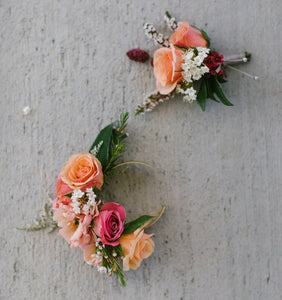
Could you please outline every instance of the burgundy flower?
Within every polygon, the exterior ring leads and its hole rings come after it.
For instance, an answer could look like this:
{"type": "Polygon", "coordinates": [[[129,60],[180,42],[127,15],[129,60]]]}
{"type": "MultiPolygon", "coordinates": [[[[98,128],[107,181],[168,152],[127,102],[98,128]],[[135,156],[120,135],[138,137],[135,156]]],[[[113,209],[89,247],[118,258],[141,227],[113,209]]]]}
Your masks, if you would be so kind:
{"type": "Polygon", "coordinates": [[[100,210],[99,216],[95,218],[95,226],[94,230],[96,234],[100,237],[103,244],[115,246],[119,245],[119,240],[118,240],[121,235],[123,231],[123,226],[126,215],[125,208],[121,205],[113,202],[110,202],[103,205],[100,210]]]}
{"type": "Polygon", "coordinates": [[[210,70],[209,73],[205,74],[205,77],[209,79],[210,75],[216,75],[216,74],[222,77],[226,75],[224,71],[221,67],[224,61],[224,56],[215,51],[210,51],[209,55],[204,59],[204,63],[209,69],[210,70]]]}
{"type": "Polygon", "coordinates": [[[130,57],[128,58],[135,61],[144,63],[145,62],[149,59],[149,55],[146,51],[136,48],[134,49],[132,49],[127,52],[127,56],[130,57]]]}

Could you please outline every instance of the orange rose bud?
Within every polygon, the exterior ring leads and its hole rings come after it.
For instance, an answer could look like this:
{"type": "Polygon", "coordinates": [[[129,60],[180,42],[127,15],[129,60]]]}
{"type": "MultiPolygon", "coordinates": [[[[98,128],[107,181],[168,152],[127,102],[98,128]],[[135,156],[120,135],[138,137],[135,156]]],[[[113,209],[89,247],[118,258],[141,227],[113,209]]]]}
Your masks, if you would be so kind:
{"type": "Polygon", "coordinates": [[[60,173],[62,181],[67,184],[70,188],[75,189],[79,189],[83,190],[87,188],[91,188],[96,187],[100,189],[103,184],[103,174],[101,164],[96,157],[89,153],[79,153],[70,157],[67,163],[60,173]]]}
{"type": "Polygon", "coordinates": [[[129,234],[125,234],[120,237],[120,243],[122,247],[124,253],[123,264],[123,270],[128,271],[131,269],[136,270],[140,265],[143,259],[147,258],[153,253],[155,245],[151,237],[153,234],[149,235],[144,233],[144,230],[140,228],[133,232],[129,234]]]}
{"type": "Polygon", "coordinates": [[[169,38],[169,43],[174,45],[183,46],[188,48],[193,47],[207,47],[208,43],[201,33],[201,32],[196,29],[192,27],[186,22],[180,22],[178,25],[177,31],[171,35],[170,40],[169,38]]]}
{"type": "Polygon", "coordinates": [[[161,94],[166,95],[173,91],[176,86],[178,82],[182,81],[183,79],[181,72],[183,60],[182,55],[183,57],[183,52],[172,45],[171,44],[171,48],[162,47],[155,52],[154,57],[154,72],[157,82],[157,88],[161,94]]]}

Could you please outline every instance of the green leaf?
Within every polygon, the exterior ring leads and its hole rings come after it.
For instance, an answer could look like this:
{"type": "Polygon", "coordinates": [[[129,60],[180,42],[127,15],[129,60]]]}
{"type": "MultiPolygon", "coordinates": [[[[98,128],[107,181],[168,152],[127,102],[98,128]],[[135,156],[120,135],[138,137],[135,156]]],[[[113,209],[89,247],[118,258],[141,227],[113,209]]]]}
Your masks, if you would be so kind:
{"type": "Polygon", "coordinates": [[[217,76],[218,82],[220,83],[224,83],[228,81],[226,80],[222,77],[221,76],[217,76]]]}
{"type": "Polygon", "coordinates": [[[165,15],[169,18],[171,18],[171,16],[167,10],[165,13],[165,15]]]}
{"type": "Polygon", "coordinates": [[[188,48],[183,46],[181,46],[174,44],[175,47],[184,52],[187,52],[188,50],[188,48]]]}
{"type": "Polygon", "coordinates": [[[208,43],[207,48],[211,47],[210,46],[210,39],[208,35],[204,30],[200,30],[201,33],[204,38],[207,42],[208,43]]]}
{"type": "Polygon", "coordinates": [[[227,106],[233,106],[233,104],[228,100],[224,94],[224,93],[219,82],[218,81],[217,76],[214,76],[213,81],[213,88],[214,92],[222,103],[227,106]]]}
{"type": "Polygon", "coordinates": [[[211,79],[205,79],[206,83],[207,91],[207,98],[208,98],[218,103],[220,102],[214,97],[214,96],[213,92],[211,79]]]}
{"type": "Polygon", "coordinates": [[[207,89],[206,82],[207,81],[203,80],[200,88],[198,92],[196,100],[199,105],[204,112],[205,110],[206,103],[207,97],[207,89]]]}
{"type": "Polygon", "coordinates": [[[124,227],[123,234],[128,234],[133,232],[140,227],[146,222],[151,219],[155,217],[154,216],[144,215],[135,220],[125,224],[124,227]]]}
{"type": "Polygon", "coordinates": [[[62,195],[69,198],[73,197],[72,196],[72,192],[69,192],[69,193],[62,195]]]}
{"type": "Polygon", "coordinates": [[[91,154],[91,151],[95,148],[93,147],[98,147],[98,146],[101,141],[103,142],[97,155],[97,158],[101,163],[103,171],[105,170],[103,169],[107,166],[110,156],[111,143],[113,134],[113,124],[110,124],[103,129],[101,130],[91,147],[89,151],[91,154]]]}

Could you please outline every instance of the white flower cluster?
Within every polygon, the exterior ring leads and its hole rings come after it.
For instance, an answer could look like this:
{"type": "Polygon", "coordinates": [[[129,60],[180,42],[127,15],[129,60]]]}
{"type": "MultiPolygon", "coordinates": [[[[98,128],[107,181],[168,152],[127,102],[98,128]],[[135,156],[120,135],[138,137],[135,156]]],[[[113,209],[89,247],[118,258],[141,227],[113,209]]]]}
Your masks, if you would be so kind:
{"type": "Polygon", "coordinates": [[[188,49],[188,51],[183,55],[184,63],[182,64],[183,74],[184,80],[188,82],[189,83],[193,81],[194,80],[199,80],[204,74],[209,72],[209,68],[205,65],[203,63],[204,59],[208,56],[210,49],[201,47],[196,47],[198,53],[196,54],[194,49],[192,48],[188,49]]]}
{"type": "Polygon", "coordinates": [[[196,90],[191,86],[191,87],[184,89],[183,89],[179,86],[178,85],[177,92],[182,94],[184,95],[183,100],[184,102],[188,102],[191,103],[196,100],[197,96],[196,90]]]}
{"type": "Polygon", "coordinates": [[[170,17],[166,14],[165,13],[164,19],[168,27],[173,31],[175,31],[177,29],[178,25],[174,17],[170,17]]]}
{"type": "Polygon", "coordinates": [[[158,33],[153,25],[148,23],[145,23],[143,27],[145,34],[148,38],[153,39],[156,45],[160,45],[164,47],[168,47],[169,45],[169,41],[168,37],[164,37],[164,35],[158,33]]]}
{"type": "Polygon", "coordinates": [[[182,65],[182,70],[183,77],[188,86],[189,87],[185,88],[178,86],[178,92],[184,95],[183,101],[191,103],[196,100],[197,95],[196,90],[192,87],[193,80],[199,80],[204,74],[209,72],[209,68],[203,64],[204,59],[208,56],[210,49],[201,47],[197,47],[197,52],[192,48],[188,49],[183,56],[184,62],[182,65]]]}
{"type": "Polygon", "coordinates": [[[84,192],[83,192],[80,190],[74,190],[71,198],[72,199],[73,207],[75,213],[78,214],[81,212],[81,207],[80,209],[81,204],[82,203],[78,200],[84,196],[84,192]]]}
{"type": "Polygon", "coordinates": [[[94,193],[92,188],[87,188],[86,190],[86,194],[88,198],[88,200],[87,204],[84,204],[83,209],[86,212],[90,211],[91,207],[94,207],[96,203],[96,197],[97,197],[95,193],[94,193]]]}
{"type": "Polygon", "coordinates": [[[96,203],[96,195],[91,188],[87,188],[85,193],[80,190],[77,190],[73,191],[72,197],[71,197],[73,205],[74,212],[77,214],[81,213],[81,209],[85,212],[89,212],[92,206],[93,207],[94,207],[96,203]],[[86,195],[88,199],[87,203],[83,205],[82,209],[81,208],[81,204],[82,204],[80,200],[84,195],[86,195]]]}

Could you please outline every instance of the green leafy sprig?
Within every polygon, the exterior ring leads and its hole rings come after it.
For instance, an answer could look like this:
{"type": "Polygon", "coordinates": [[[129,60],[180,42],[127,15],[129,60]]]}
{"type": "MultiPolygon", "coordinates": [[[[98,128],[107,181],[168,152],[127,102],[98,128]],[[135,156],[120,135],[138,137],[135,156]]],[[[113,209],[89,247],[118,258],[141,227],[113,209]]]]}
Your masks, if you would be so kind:
{"type": "Polygon", "coordinates": [[[116,166],[122,162],[122,154],[125,150],[125,142],[124,142],[128,135],[125,131],[127,123],[129,116],[128,112],[124,112],[126,113],[122,113],[119,120],[109,125],[102,129],[92,145],[89,151],[90,153],[100,145],[99,150],[96,155],[97,158],[101,163],[104,176],[104,181],[106,181],[107,176],[115,174],[124,172],[124,170],[120,171],[112,171],[116,166]]]}
{"type": "Polygon", "coordinates": [[[42,215],[33,220],[31,224],[24,227],[17,227],[16,229],[20,230],[31,231],[36,231],[48,228],[49,227],[51,228],[50,233],[54,231],[54,230],[58,228],[57,221],[56,223],[53,219],[53,214],[52,205],[51,203],[47,203],[44,205],[44,209],[42,215]]]}

